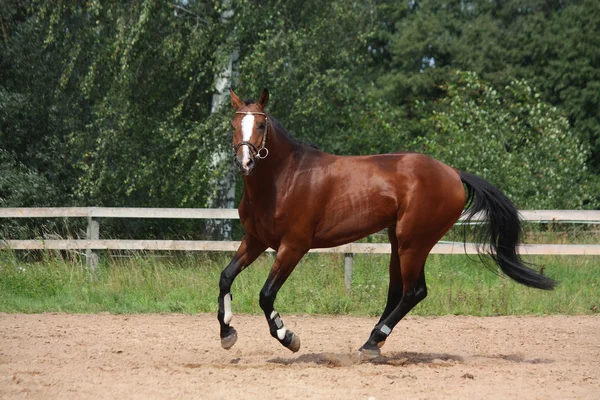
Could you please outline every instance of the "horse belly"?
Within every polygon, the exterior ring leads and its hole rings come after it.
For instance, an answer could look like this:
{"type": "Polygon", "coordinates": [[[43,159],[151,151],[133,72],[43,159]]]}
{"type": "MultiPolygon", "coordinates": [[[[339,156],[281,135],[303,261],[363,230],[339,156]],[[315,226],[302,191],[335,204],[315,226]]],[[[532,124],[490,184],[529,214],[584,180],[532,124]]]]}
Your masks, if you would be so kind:
{"type": "Polygon", "coordinates": [[[361,204],[348,207],[338,207],[329,211],[325,211],[316,229],[313,241],[313,248],[334,247],[355,241],[394,225],[397,219],[398,211],[396,203],[391,199],[379,199],[382,201],[371,201],[370,204],[361,204]]]}

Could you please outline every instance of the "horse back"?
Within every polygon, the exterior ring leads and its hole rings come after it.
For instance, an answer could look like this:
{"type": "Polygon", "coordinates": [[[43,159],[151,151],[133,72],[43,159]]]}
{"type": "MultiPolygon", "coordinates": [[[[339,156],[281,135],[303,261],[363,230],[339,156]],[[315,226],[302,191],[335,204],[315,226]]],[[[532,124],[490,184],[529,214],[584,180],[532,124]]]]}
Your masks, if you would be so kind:
{"type": "Polygon", "coordinates": [[[340,157],[322,163],[322,168],[311,168],[311,187],[305,186],[302,193],[312,193],[310,197],[315,199],[308,208],[316,222],[313,247],[328,247],[350,242],[395,225],[401,221],[406,224],[414,225],[416,231],[418,224],[427,224],[420,230],[439,230],[453,225],[461,214],[465,203],[465,194],[458,171],[428,156],[417,153],[393,153],[389,154],[366,156],[340,157]]]}

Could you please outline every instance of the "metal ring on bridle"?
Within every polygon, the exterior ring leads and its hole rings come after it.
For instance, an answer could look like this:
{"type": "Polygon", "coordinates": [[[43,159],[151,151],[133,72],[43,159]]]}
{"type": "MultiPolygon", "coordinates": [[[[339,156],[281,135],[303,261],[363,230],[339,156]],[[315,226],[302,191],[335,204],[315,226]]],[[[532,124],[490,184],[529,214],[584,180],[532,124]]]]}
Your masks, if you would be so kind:
{"type": "Polygon", "coordinates": [[[264,159],[268,156],[269,152],[267,148],[266,147],[262,147],[264,148],[259,149],[256,155],[259,159],[264,159]],[[263,155],[260,153],[264,151],[264,155],[263,155]]]}

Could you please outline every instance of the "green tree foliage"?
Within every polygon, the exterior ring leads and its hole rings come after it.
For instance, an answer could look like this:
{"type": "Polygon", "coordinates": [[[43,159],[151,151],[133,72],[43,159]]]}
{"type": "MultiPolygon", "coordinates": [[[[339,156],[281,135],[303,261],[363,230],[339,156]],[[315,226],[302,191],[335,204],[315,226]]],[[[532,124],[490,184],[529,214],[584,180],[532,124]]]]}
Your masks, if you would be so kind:
{"type": "Polygon", "coordinates": [[[211,157],[210,151],[220,139],[217,135],[218,122],[209,118],[216,47],[223,36],[218,9],[203,3],[183,4],[148,0],[126,3],[119,1],[96,1],[82,3],[66,1],[41,2],[35,16],[47,33],[46,45],[60,44],[66,47],[58,90],[74,94],[73,103],[82,103],[90,111],[83,117],[84,128],[70,136],[70,142],[79,160],[76,165],[81,171],[77,192],[87,204],[143,206],[203,206],[210,173],[206,173],[211,157]]]}
{"type": "Polygon", "coordinates": [[[414,101],[443,97],[445,93],[438,86],[451,79],[453,69],[474,71],[497,87],[504,87],[515,79],[526,79],[538,89],[544,100],[566,112],[572,127],[582,140],[591,142],[590,166],[597,171],[600,166],[600,23],[600,2],[593,0],[413,0],[405,2],[382,2],[380,11],[386,12],[379,30],[372,43],[374,68],[378,75],[378,92],[384,99],[413,112],[414,101]]]}
{"type": "Polygon", "coordinates": [[[371,77],[367,65],[368,54],[365,50],[377,22],[376,5],[369,1],[293,1],[273,0],[264,2],[252,1],[241,1],[236,9],[236,42],[241,45],[238,86],[246,93],[256,96],[265,86],[273,93],[271,109],[289,131],[298,138],[315,144],[327,151],[339,154],[365,154],[400,149],[403,136],[398,134],[402,122],[396,110],[368,93],[371,77]]]}
{"type": "Polygon", "coordinates": [[[479,175],[499,186],[519,207],[527,209],[569,209],[580,208],[590,202],[591,188],[586,166],[587,147],[579,142],[569,125],[568,121],[556,108],[545,103],[529,84],[522,80],[514,81],[501,94],[490,85],[478,78],[475,73],[457,73],[457,79],[444,88],[447,95],[434,106],[435,111],[422,121],[423,125],[432,132],[422,141],[425,152],[461,170],[479,175]]]}
{"type": "Polygon", "coordinates": [[[0,206],[67,205],[72,204],[73,189],[76,185],[73,165],[75,160],[70,150],[68,136],[80,126],[77,115],[79,110],[68,103],[64,95],[55,88],[60,76],[60,64],[65,53],[61,46],[46,47],[44,43],[45,36],[43,30],[29,14],[26,1],[6,0],[0,8],[0,206]]]}
{"type": "MultiPolygon", "coordinates": [[[[66,0],[41,1],[33,0],[8,0],[8,7],[0,7],[2,41],[0,45],[0,151],[0,202],[6,206],[63,206],[74,205],[97,206],[204,206],[210,191],[210,176],[220,172],[211,167],[212,152],[227,130],[223,117],[209,118],[215,67],[215,50],[225,34],[219,17],[220,11],[214,4],[197,2],[137,1],[132,2],[106,1],[73,2],[66,0]]],[[[153,225],[160,232],[159,223],[138,223],[147,236],[153,225]]]]}

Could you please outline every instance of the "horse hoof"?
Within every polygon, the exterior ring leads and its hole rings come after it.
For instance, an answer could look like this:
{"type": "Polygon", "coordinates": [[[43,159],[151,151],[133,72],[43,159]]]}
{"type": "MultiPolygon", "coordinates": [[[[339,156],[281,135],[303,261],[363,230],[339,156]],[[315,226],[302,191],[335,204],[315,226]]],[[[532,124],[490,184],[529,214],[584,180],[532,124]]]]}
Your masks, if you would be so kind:
{"type": "Polygon", "coordinates": [[[234,331],[229,336],[222,338],[221,339],[221,345],[223,349],[229,350],[236,342],[238,337],[237,336],[237,332],[232,328],[230,329],[234,331]]]}
{"type": "Polygon", "coordinates": [[[381,350],[378,348],[372,349],[361,347],[358,351],[358,362],[366,362],[371,360],[381,355],[381,350]]]}
{"type": "Polygon", "coordinates": [[[301,343],[298,335],[292,333],[292,339],[290,343],[287,347],[290,350],[295,353],[295,352],[299,351],[300,347],[301,347],[301,343]]]}

